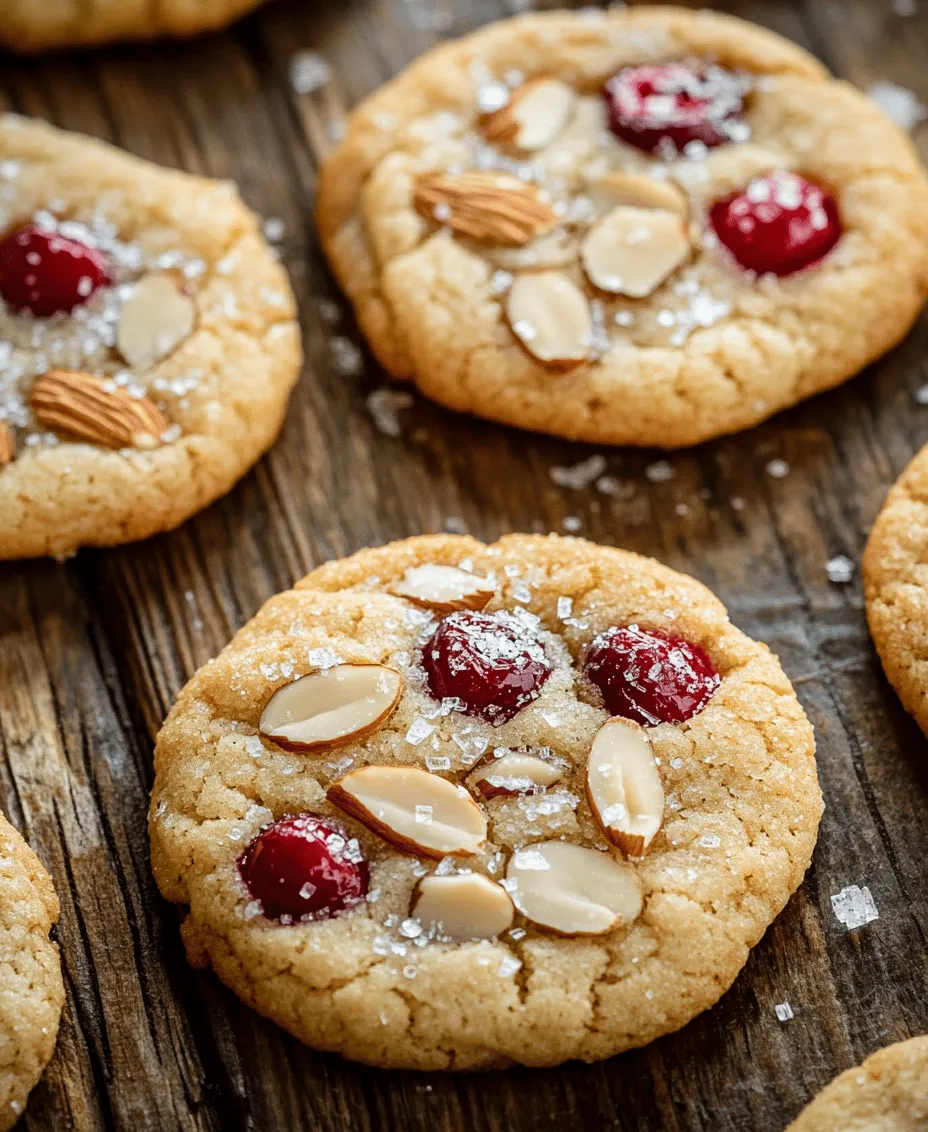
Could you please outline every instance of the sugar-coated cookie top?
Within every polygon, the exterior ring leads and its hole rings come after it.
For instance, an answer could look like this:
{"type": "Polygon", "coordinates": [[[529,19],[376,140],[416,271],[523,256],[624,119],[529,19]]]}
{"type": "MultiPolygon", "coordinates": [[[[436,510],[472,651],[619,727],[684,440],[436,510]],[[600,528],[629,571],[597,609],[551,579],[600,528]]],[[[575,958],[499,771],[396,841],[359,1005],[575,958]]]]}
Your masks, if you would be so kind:
{"type": "Polygon", "coordinates": [[[54,1051],[64,993],[57,946],[48,939],[51,927],[58,919],[59,905],[49,877],[41,863],[16,830],[0,814],[0,1131],[12,1128],[25,1109],[27,1097],[54,1051]]]}
{"type": "Polygon", "coordinates": [[[928,294],[928,182],[908,139],[859,92],[828,77],[812,56],[767,31],[712,13],[637,6],[629,11],[537,14],[501,22],[429,53],[364,103],[350,120],[346,139],[322,171],[318,213],[323,242],[383,364],[444,404],[521,426],[592,441],[677,446],[746,426],[854,373],[900,338],[928,294]]]}
{"type": "Polygon", "coordinates": [[[469,538],[436,536],[408,540],[321,567],[292,590],[273,599],[185,688],[159,736],[151,819],[154,869],[165,896],[191,908],[183,931],[192,960],[211,964],[244,998],[312,1044],[376,1064],[461,1068],[604,1057],[678,1027],[719,998],[810,863],[821,809],[811,728],[775,658],[732,626],[719,602],[698,583],[646,559],[572,539],[510,536],[489,547],[469,538]]]}

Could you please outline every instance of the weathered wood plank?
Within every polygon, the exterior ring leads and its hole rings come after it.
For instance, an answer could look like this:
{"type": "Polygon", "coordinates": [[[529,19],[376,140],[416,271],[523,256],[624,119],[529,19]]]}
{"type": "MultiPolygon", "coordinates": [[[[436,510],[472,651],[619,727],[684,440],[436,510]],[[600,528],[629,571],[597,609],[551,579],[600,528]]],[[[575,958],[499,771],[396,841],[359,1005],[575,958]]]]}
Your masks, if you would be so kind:
{"type": "MultiPolygon", "coordinates": [[[[308,1129],[449,1132],[596,1127],[627,1130],[777,1130],[832,1076],[881,1044],[928,1029],[928,879],[924,867],[925,745],[880,674],[865,628],[859,584],[838,588],[827,580],[825,562],[839,552],[856,559],[884,491],[928,432],[928,417],[912,396],[927,381],[928,318],[904,345],[864,376],[753,431],[673,456],[674,478],[652,483],[644,471],[660,454],[606,452],[613,491],[575,491],[554,486],[548,470],[587,457],[592,450],[454,416],[419,399],[404,415],[401,438],[381,436],[365,408],[365,397],[384,380],[368,360],[359,375],[339,367],[339,339],[360,340],[322,262],[310,222],[315,173],[349,107],[436,40],[525,7],[517,0],[356,0],[273,5],[224,35],[194,43],[0,64],[0,102],[108,138],[147,158],[238,181],[252,206],[286,225],[282,251],[299,296],[309,362],[282,436],[272,453],[230,495],[177,533],[121,550],[83,554],[67,565],[31,564],[0,570],[0,798],[51,869],[63,899],[61,938],[70,994],[57,1057],[31,1104],[25,1127],[38,1129],[308,1129]],[[816,726],[828,808],[813,870],[721,1004],[676,1035],[601,1065],[461,1078],[371,1071],[307,1051],[184,962],[175,912],[158,899],[148,872],[145,810],[153,735],[181,684],[273,593],[322,560],[374,543],[458,524],[487,539],[510,530],[560,530],[569,516],[589,538],[650,553],[705,580],[729,604],[736,622],[779,652],[816,726]],[[851,882],[871,885],[881,918],[860,933],[847,934],[831,914],[830,895],[851,882]],[[333,66],[333,82],[317,93],[297,97],[288,85],[288,62],[298,49],[320,50],[333,66]],[[774,480],[765,469],[773,457],[788,461],[790,475],[774,480]],[[797,1017],[781,1025],[772,1007],[786,999],[797,1017]]],[[[905,20],[889,4],[747,0],[724,5],[806,44],[859,86],[888,78],[927,96],[928,10],[905,20]]]]}

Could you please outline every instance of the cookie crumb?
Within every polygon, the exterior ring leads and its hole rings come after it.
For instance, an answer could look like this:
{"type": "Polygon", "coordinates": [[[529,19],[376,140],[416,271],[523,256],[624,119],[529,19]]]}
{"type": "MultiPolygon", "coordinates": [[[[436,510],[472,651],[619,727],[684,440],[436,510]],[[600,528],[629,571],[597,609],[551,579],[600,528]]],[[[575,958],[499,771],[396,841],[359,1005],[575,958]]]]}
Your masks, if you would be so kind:
{"type": "Polygon", "coordinates": [[[645,471],[646,478],[653,483],[660,483],[667,482],[675,478],[676,472],[674,466],[668,461],[658,461],[648,466],[645,471]]]}
{"type": "Polygon", "coordinates": [[[582,528],[582,520],[576,516],[566,516],[562,521],[562,526],[565,531],[569,533],[576,533],[582,528]]]}
{"type": "Polygon", "coordinates": [[[830,897],[835,917],[849,930],[854,930],[879,918],[879,914],[871,893],[867,886],[850,885],[830,897]]]}
{"type": "Polygon", "coordinates": [[[773,459],[766,464],[766,472],[771,478],[778,479],[786,478],[789,474],[790,470],[789,464],[783,459],[773,459]]]}

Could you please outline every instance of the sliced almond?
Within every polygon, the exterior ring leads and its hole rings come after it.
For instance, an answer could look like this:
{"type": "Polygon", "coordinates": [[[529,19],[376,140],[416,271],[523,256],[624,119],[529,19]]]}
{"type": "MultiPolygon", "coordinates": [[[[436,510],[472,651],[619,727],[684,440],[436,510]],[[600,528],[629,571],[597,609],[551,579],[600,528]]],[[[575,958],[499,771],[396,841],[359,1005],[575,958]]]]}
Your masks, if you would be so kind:
{"type": "Polygon", "coordinates": [[[587,797],[594,815],[609,840],[620,848],[627,857],[641,857],[646,853],[662,825],[664,809],[664,789],[648,735],[644,729],[636,723],[622,719],[613,719],[602,726],[595,737],[589,754],[586,788],[587,797]]]}
{"type": "Polygon", "coordinates": [[[664,210],[673,213],[686,222],[689,214],[689,205],[685,194],[673,183],[642,175],[610,170],[593,179],[590,185],[590,195],[599,209],[604,212],[619,206],[664,210]]]}
{"type": "Polygon", "coordinates": [[[567,275],[552,270],[519,276],[514,282],[507,296],[506,315],[513,331],[525,349],[535,358],[551,369],[566,371],[583,364],[589,356],[593,342],[593,319],[589,303],[583,292],[567,275]]]}
{"type": "Polygon", "coordinates": [[[329,801],[360,821],[402,851],[439,859],[444,856],[471,856],[480,851],[487,834],[487,821],[483,812],[465,789],[426,771],[410,767],[368,766],[348,774],[330,787],[327,794],[329,801]]]}
{"type": "Polygon", "coordinates": [[[484,116],[481,123],[484,136],[492,144],[512,147],[525,152],[537,151],[549,145],[565,127],[573,111],[577,97],[573,89],[565,83],[555,79],[537,78],[527,82],[515,91],[506,105],[484,116]]]}
{"type": "Polygon", "coordinates": [[[381,727],[397,706],[404,688],[401,673],[382,665],[372,664],[341,664],[300,677],[274,693],[263,710],[259,725],[259,731],[283,748],[298,751],[328,749],[358,741],[381,727]]]}
{"type": "Polygon", "coordinates": [[[514,918],[514,906],[508,893],[499,885],[481,874],[472,874],[425,877],[419,884],[411,913],[425,927],[436,927],[440,934],[456,941],[492,938],[500,935],[511,926],[514,918]]]}
{"type": "Polygon", "coordinates": [[[507,888],[518,910],[534,923],[565,935],[591,935],[602,934],[633,921],[639,915],[643,903],[640,883],[632,867],[616,860],[608,853],[560,841],[546,841],[515,851],[507,868],[507,888]]]}
{"type": "Polygon", "coordinates": [[[641,208],[622,205],[615,208],[592,228],[581,246],[581,259],[588,277],[594,286],[604,291],[639,298],[649,295],[678,267],[685,261],[690,251],[690,240],[685,226],[679,215],[666,210],[641,208]]]}
{"type": "Polygon", "coordinates": [[[516,752],[512,752],[492,761],[480,769],[471,780],[471,785],[486,799],[502,795],[511,795],[532,793],[546,789],[562,779],[563,769],[536,756],[516,752]]]}
{"type": "Polygon", "coordinates": [[[422,178],[416,187],[413,202],[418,212],[426,218],[449,227],[457,234],[483,243],[513,247],[521,247],[554,228],[560,221],[551,206],[540,199],[537,188],[509,175],[491,172],[471,172],[457,175],[432,175],[422,178]]]}
{"type": "Polygon", "coordinates": [[[58,370],[53,370],[40,377],[35,384],[30,399],[30,405],[37,418],[46,428],[70,434],[93,443],[113,448],[155,448],[163,443],[162,436],[169,426],[168,420],[148,397],[136,397],[109,381],[87,373],[58,370]]]}
{"type": "Polygon", "coordinates": [[[497,591],[487,579],[450,565],[428,563],[407,569],[402,580],[395,583],[390,587],[390,592],[424,607],[443,612],[450,612],[462,610],[483,610],[497,591]]]}
{"type": "Polygon", "coordinates": [[[117,346],[122,357],[135,370],[147,370],[169,355],[193,332],[196,315],[195,306],[191,298],[180,291],[174,279],[167,274],[153,274],[143,278],[135,284],[121,311],[117,337],[117,346]]]}
{"type": "Polygon", "coordinates": [[[15,443],[13,433],[9,425],[4,421],[0,421],[0,469],[11,462],[15,456],[15,443]]]}

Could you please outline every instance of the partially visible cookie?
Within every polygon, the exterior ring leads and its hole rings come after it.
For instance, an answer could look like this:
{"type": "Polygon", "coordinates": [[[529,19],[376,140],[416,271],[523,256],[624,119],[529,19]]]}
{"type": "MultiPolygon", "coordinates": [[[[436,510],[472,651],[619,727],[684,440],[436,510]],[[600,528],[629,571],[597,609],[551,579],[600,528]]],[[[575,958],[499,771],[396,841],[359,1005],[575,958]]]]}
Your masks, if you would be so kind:
{"type": "Polygon", "coordinates": [[[59,904],[47,872],[21,836],[0,813],[0,1132],[12,1128],[24,1110],[28,1096],[51,1057],[55,1046],[64,994],[57,944],[51,942],[48,935],[59,914],[59,904]]]}
{"type": "Polygon", "coordinates": [[[789,1132],[918,1132],[928,1130],[928,1037],[917,1037],[890,1046],[872,1055],[860,1066],[844,1072],[822,1091],[789,1127],[789,1132]]]}
{"type": "Polygon", "coordinates": [[[187,906],[183,935],[191,963],[211,967],[243,1000],[311,1045],[374,1065],[423,1069],[475,1069],[601,1059],[679,1028],[718,1000],[801,881],[811,859],[822,809],[811,727],[774,655],[732,626],[720,602],[701,585],[650,560],[578,540],[512,535],[492,545],[452,536],[414,538],[325,565],[268,603],[184,689],[158,737],[150,823],[153,869],[165,898],[187,906]]]}
{"type": "Polygon", "coordinates": [[[811,55],[762,28],[711,12],[635,5],[621,11],[532,14],[501,22],[430,52],[365,102],[350,119],[346,139],[322,169],[317,210],[322,242],[375,353],[386,368],[444,405],[517,426],[596,443],[678,447],[754,425],[781,409],[846,380],[901,339],[928,297],[928,180],[908,137],[857,90],[830,78],[811,55]]]}
{"type": "Polygon", "coordinates": [[[928,449],[927,445],[915,456],[891,490],[871,532],[863,558],[863,575],[868,622],[878,652],[887,676],[905,707],[915,718],[924,732],[928,735],[928,449]]]}
{"type": "Polygon", "coordinates": [[[301,350],[293,295],[284,271],[233,186],[157,167],[92,139],[7,114],[0,117],[0,558],[69,554],[82,545],[113,545],[171,529],[227,491],[275,440],[301,364],[301,350]]]}
{"type": "Polygon", "coordinates": [[[163,36],[187,36],[223,27],[261,4],[265,0],[51,0],[4,0],[0,7],[0,44],[24,52],[97,45],[127,40],[145,40],[163,36]]]}

